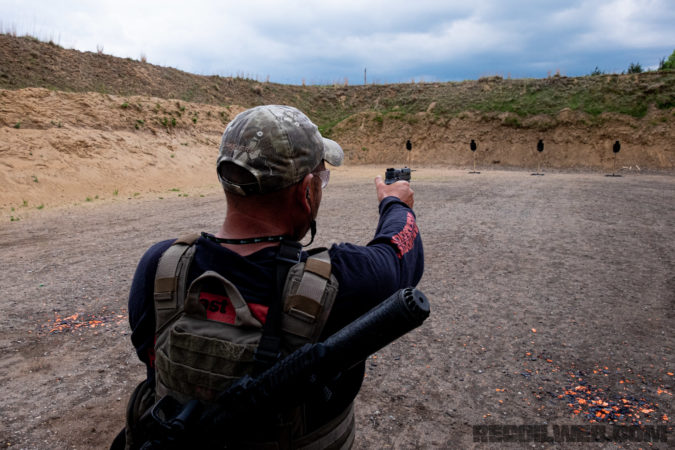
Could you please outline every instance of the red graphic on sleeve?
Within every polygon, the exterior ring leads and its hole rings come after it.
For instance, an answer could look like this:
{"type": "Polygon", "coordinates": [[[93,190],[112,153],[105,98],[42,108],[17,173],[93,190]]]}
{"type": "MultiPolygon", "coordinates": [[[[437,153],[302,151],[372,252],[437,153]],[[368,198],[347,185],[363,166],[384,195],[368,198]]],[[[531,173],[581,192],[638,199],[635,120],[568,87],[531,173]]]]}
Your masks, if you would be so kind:
{"type": "MultiPolygon", "coordinates": [[[[206,319],[230,324],[234,324],[236,316],[234,308],[229,298],[226,296],[205,292],[200,293],[199,301],[206,310],[206,319]]],[[[253,316],[264,325],[268,309],[268,306],[255,303],[248,303],[248,306],[253,316]]]]}
{"type": "Polygon", "coordinates": [[[397,254],[400,259],[413,248],[415,239],[419,232],[419,230],[412,213],[408,212],[406,223],[402,231],[392,237],[391,242],[396,246],[398,250],[397,254]]]}

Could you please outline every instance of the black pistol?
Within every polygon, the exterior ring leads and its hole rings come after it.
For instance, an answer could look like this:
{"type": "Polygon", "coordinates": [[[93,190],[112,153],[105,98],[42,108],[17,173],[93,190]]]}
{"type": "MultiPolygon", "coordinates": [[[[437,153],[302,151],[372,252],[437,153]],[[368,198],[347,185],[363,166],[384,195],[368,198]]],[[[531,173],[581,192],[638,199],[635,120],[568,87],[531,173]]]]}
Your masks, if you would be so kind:
{"type": "Polygon", "coordinates": [[[401,180],[411,182],[411,168],[405,167],[401,169],[389,168],[386,169],[385,178],[385,184],[389,185],[401,180]]]}

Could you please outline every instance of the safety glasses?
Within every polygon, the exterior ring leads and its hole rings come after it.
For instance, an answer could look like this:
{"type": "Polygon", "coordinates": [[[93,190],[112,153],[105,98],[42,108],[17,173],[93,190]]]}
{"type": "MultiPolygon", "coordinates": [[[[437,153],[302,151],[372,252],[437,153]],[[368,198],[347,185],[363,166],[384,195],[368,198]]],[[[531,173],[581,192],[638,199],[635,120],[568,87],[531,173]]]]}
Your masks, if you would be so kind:
{"type": "Polygon", "coordinates": [[[314,175],[318,176],[321,180],[321,186],[323,190],[327,185],[329,181],[330,177],[330,170],[327,169],[319,171],[313,172],[314,175]]]}

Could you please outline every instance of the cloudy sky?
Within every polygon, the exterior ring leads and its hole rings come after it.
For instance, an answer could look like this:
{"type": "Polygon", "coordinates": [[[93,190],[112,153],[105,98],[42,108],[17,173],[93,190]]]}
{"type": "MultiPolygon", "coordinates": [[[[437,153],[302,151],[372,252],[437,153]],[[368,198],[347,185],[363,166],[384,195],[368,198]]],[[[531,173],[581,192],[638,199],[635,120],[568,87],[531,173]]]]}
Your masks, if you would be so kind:
{"type": "Polygon", "coordinates": [[[655,67],[675,50],[675,0],[475,0],[469,1],[437,0],[287,0],[189,1],[119,0],[0,0],[0,30],[19,35],[30,34],[44,40],[52,40],[63,47],[87,51],[102,49],[104,53],[137,59],[144,55],[150,63],[173,67],[194,73],[226,76],[237,75],[283,83],[323,84],[336,82],[363,83],[365,69],[368,82],[386,83],[416,81],[457,81],[491,75],[516,78],[541,78],[557,72],[569,76],[587,75],[596,67],[605,72],[623,72],[632,63],[640,63],[644,68],[655,67]]]}

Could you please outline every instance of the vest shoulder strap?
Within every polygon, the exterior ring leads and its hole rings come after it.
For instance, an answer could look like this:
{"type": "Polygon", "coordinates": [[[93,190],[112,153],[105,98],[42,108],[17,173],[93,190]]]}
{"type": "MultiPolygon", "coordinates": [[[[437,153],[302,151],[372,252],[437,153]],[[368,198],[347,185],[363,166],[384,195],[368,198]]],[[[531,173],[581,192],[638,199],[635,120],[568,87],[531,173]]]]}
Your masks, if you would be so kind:
{"type": "MultiPolygon", "coordinates": [[[[311,250],[307,260],[296,264],[289,270],[283,290],[283,316],[281,322],[281,330],[289,339],[290,350],[309,342],[316,342],[323,330],[337,295],[338,283],[333,273],[328,250],[324,249],[311,250]]],[[[187,275],[196,249],[194,245],[200,234],[190,234],[179,238],[166,250],[159,260],[155,281],[154,296],[157,334],[172,317],[181,312],[185,303],[187,275]]]]}
{"type": "Polygon", "coordinates": [[[284,333],[292,336],[293,344],[298,345],[317,341],[326,323],[338,291],[338,281],[332,273],[332,267],[327,249],[322,250],[309,256],[305,263],[298,263],[289,271],[284,290],[284,316],[282,320],[282,329],[284,333]]]}
{"type": "Polygon", "coordinates": [[[158,265],[154,285],[154,297],[156,320],[156,331],[158,332],[174,315],[182,310],[185,300],[187,274],[195,252],[194,242],[199,238],[199,234],[189,234],[179,238],[161,255],[158,265]]]}

